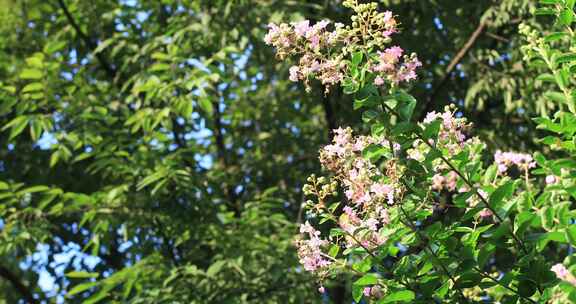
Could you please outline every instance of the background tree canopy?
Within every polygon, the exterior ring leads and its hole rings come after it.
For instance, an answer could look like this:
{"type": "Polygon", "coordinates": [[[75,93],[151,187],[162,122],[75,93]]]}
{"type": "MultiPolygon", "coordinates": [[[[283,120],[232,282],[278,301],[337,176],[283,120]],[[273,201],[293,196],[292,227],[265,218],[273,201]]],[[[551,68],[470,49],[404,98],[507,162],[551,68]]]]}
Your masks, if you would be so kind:
{"type": "MultiPolygon", "coordinates": [[[[325,296],[319,296],[314,279],[300,268],[291,241],[301,219],[302,187],[308,175],[319,171],[318,148],[330,142],[331,130],[341,125],[358,126],[362,118],[352,112],[352,101],[338,92],[305,94],[302,85],[287,81],[288,65],[274,60],[274,52],[262,41],[270,21],[310,19],[346,20],[349,16],[337,0],[296,1],[142,0],[0,0],[0,269],[0,298],[6,303],[247,303],[351,302],[343,284],[335,281],[325,296]]],[[[552,109],[551,101],[541,97],[542,84],[534,81],[536,75],[519,62],[521,39],[517,29],[521,21],[538,26],[531,17],[537,1],[527,0],[383,0],[379,3],[399,16],[402,32],[395,40],[406,49],[417,53],[424,64],[415,94],[419,102],[419,115],[454,102],[474,124],[475,131],[495,149],[509,147],[530,152],[536,127],[528,118],[552,109]]]]}

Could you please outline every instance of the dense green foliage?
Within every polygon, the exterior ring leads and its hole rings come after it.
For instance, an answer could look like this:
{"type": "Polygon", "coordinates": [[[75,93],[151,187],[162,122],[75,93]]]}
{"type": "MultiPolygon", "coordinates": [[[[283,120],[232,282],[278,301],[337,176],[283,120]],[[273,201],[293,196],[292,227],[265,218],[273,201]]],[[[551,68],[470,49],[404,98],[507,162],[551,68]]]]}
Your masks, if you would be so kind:
{"type": "MultiPolygon", "coordinates": [[[[310,173],[320,173],[317,150],[330,142],[331,130],[343,125],[365,133],[370,129],[353,109],[353,98],[335,89],[326,96],[316,82],[311,94],[305,94],[303,86],[288,81],[288,63],[273,60],[274,51],[262,42],[269,22],[328,19],[346,22],[351,14],[337,1],[164,0],[160,1],[0,0],[0,239],[0,296],[5,302],[128,303],[291,303],[333,301],[340,304],[351,300],[347,276],[339,276],[328,284],[326,296],[319,295],[316,280],[299,266],[292,240],[303,217],[301,205],[305,199],[301,189],[310,173]]],[[[522,21],[542,33],[549,33],[555,19],[545,13],[568,15],[561,12],[539,11],[543,16],[536,20],[531,16],[539,4],[533,0],[471,1],[436,0],[382,0],[379,5],[394,12],[401,23],[402,33],[395,36],[395,42],[418,55],[424,64],[412,92],[418,102],[413,116],[425,117],[425,113],[454,102],[474,126],[474,134],[488,142],[488,149],[542,150],[543,173],[555,172],[567,164],[544,160],[567,157],[573,153],[571,130],[543,118],[535,122],[530,118],[553,113],[573,92],[561,74],[570,72],[571,57],[550,66],[525,63],[520,46],[529,44],[517,28],[522,21]],[[560,134],[558,138],[548,137],[543,141],[552,147],[543,150],[538,125],[560,134]]],[[[550,42],[552,47],[568,51],[571,31],[550,42]]],[[[547,256],[558,250],[542,245],[547,256]]],[[[560,235],[553,227],[551,237],[560,235]]]]}

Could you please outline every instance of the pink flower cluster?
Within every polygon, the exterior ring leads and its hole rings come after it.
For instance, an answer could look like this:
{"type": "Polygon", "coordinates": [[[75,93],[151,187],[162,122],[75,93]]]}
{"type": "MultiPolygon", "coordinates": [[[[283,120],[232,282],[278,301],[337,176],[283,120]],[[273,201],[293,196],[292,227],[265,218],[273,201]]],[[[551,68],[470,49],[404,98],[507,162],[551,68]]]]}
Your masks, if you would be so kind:
{"type": "MultiPolygon", "coordinates": [[[[320,160],[323,167],[337,174],[339,178],[345,186],[345,193],[348,199],[355,204],[369,206],[377,202],[386,201],[390,204],[394,204],[394,196],[397,191],[398,186],[396,185],[374,181],[383,174],[369,161],[361,157],[361,152],[370,144],[380,145],[386,148],[391,144],[386,139],[367,136],[361,136],[354,138],[350,128],[334,130],[333,144],[325,146],[320,152],[320,160]]],[[[393,144],[394,150],[401,147],[397,144],[393,144]]]]}
{"type": "Polygon", "coordinates": [[[382,34],[384,38],[388,38],[393,34],[398,32],[397,25],[398,27],[398,23],[394,17],[392,12],[390,11],[385,11],[382,15],[382,22],[384,26],[382,30],[382,34]]]}
{"type": "Polygon", "coordinates": [[[363,295],[368,298],[381,298],[383,295],[382,289],[380,286],[376,285],[369,287],[365,287],[363,290],[363,295]]]}
{"type": "Polygon", "coordinates": [[[527,154],[511,152],[503,152],[499,150],[494,154],[495,161],[498,166],[499,173],[504,173],[513,166],[515,166],[519,169],[526,172],[530,169],[536,167],[536,163],[533,159],[531,155],[527,154]]]}
{"type": "Polygon", "coordinates": [[[451,192],[455,191],[457,186],[458,176],[456,172],[452,171],[451,171],[446,175],[448,176],[445,176],[441,174],[435,174],[432,179],[432,189],[439,191],[445,189],[450,192],[451,192]]]}
{"type": "MultiPolygon", "coordinates": [[[[465,145],[477,142],[478,140],[474,138],[470,139],[467,139],[465,134],[471,126],[465,118],[458,118],[454,117],[454,113],[450,108],[452,107],[446,107],[445,111],[441,113],[435,112],[436,111],[428,113],[422,123],[426,126],[440,119],[440,127],[437,139],[435,140],[430,139],[429,144],[434,145],[439,149],[446,149],[451,155],[455,155],[462,151],[465,145]]],[[[413,148],[408,151],[408,157],[419,161],[423,161],[427,152],[429,151],[428,145],[419,140],[418,140],[413,143],[413,148]]],[[[437,176],[436,181],[436,186],[440,186],[441,179],[437,176]]]]}
{"type": "Polygon", "coordinates": [[[407,82],[417,78],[416,71],[417,68],[423,65],[413,53],[411,56],[404,56],[402,64],[402,57],[404,50],[398,46],[394,46],[378,52],[378,56],[377,61],[370,66],[370,70],[378,75],[374,80],[374,85],[381,86],[385,84],[385,77],[391,82],[398,85],[401,82],[407,82]]]}
{"type": "Polygon", "coordinates": [[[559,182],[559,178],[557,176],[553,175],[547,175],[545,179],[546,184],[551,185],[555,184],[559,182]]]}
{"type": "MultiPolygon", "coordinates": [[[[290,48],[307,47],[313,50],[318,50],[322,47],[336,43],[338,36],[336,32],[331,32],[326,30],[327,26],[331,23],[327,20],[323,20],[310,27],[310,20],[303,20],[305,21],[296,22],[289,24],[283,23],[278,25],[271,23],[268,25],[269,31],[265,36],[264,40],[266,44],[274,46],[277,50],[278,54],[282,58],[290,54],[294,51],[290,48]]],[[[342,27],[338,23],[337,28],[342,27]]]]}
{"type": "Polygon", "coordinates": [[[298,249],[298,254],[301,264],[304,266],[305,270],[313,272],[325,268],[331,264],[330,260],[326,259],[322,252],[321,248],[328,245],[328,241],[320,239],[320,232],[314,229],[308,221],[300,226],[300,233],[309,237],[306,239],[298,239],[295,243],[298,249]]]}
{"type": "Polygon", "coordinates": [[[447,143],[450,142],[456,143],[462,146],[464,145],[466,138],[465,132],[470,128],[470,125],[465,118],[458,118],[454,117],[454,113],[448,110],[447,110],[442,113],[438,113],[434,111],[427,114],[423,122],[425,124],[429,124],[439,119],[441,120],[441,124],[440,129],[438,136],[438,141],[447,143]]]}
{"type": "Polygon", "coordinates": [[[337,23],[334,31],[328,31],[327,26],[331,23],[326,20],[321,21],[311,26],[308,20],[288,24],[284,23],[277,25],[272,23],[268,25],[269,30],[264,39],[265,43],[275,47],[279,58],[283,59],[288,56],[297,55],[301,56],[298,65],[292,66],[289,70],[289,79],[294,82],[303,81],[309,89],[308,79],[314,76],[322,82],[327,88],[341,82],[344,76],[344,71],[347,65],[337,56],[325,56],[319,51],[331,48],[340,40],[339,29],[343,26],[337,23]]]}
{"type": "MultiPolygon", "coordinates": [[[[368,145],[380,145],[385,149],[390,147],[391,143],[382,137],[364,136],[354,137],[350,128],[343,129],[339,128],[334,131],[333,143],[324,147],[320,153],[320,160],[323,167],[334,173],[336,178],[344,188],[346,197],[352,204],[344,207],[344,212],[339,219],[339,225],[348,234],[345,245],[349,248],[360,245],[366,248],[373,248],[382,244],[387,240],[379,234],[380,229],[390,221],[387,206],[395,203],[396,196],[400,194],[401,188],[398,182],[394,180],[390,174],[385,179],[383,173],[373,164],[368,160],[363,158],[361,153],[368,145]]],[[[392,144],[393,149],[400,149],[400,145],[392,144]]]]}
{"type": "Polygon", "coordinates": [[[374,216],[368,216],[363,219],[361,219],[353,208],[349,206],[345,206],[343,215],[339,219],[339,225],[343,230],[347,232],[346,241],[346,248],[354,248],[360,245],[365,248],[371,249],[382,245],[387,239],[379,234],[379,229],[380,227],[389,223],[389,216],[387,210],[384,208],[378,208],[378,212],[373,213],[374,216]]]}
{"type": "MultiPolygon", "coordinates": [[[[408,56],[404,55],[404,50],[397,46],[384,49],[384,44],[388,43],[392,34],[397,32],[397,22],[391,12],[378,13],[374,11],[366,12],[367,6],[355,12],[358,14],[352,17],[354,27],[347,27],[339,23],[334,24],[334,30],[328,30],[329,21],[323,20],[313,25],[307,20],[296,22],[290,24],[284,23],[278,25],[273,23],[268,25],[269,30],[264,39],[265,43],[276,48],[278,58],[283,59],[289,56],[300,56],[299,63],[289,68],[289,79],[294,82],[303,81],[307,89],[310,90],[309,79],[315,78],[321,81],[328,91],[330,87],[342,82],[349,69],[349,61],[344,60],[345,56],[356,51],[370,49],[383,50],[377,52],[377,56],[367,56],[367,69],[375,74],[374,83],[379,86],[389,83],[395,85],[416,79],[416,69],[422,65],[415,54],[408,56]],[[358,17],[363,14],[370,18],[358,17]],[[358,21],[362,20],[362,26],[358,21]]],[[[357,4],[351,4],[351,7],[363,7],[357,4]]],[[[371,6],[369,10],[377,8],[371,6]]]]}
{"type": "Polygon", "coordinates": [[[558,279],[562,280],[575,286],[576,286],[576,277],[570,273],[570,272],[564,265],[559,263],[551,267],[551,271],[555,273],[558,279]]]}

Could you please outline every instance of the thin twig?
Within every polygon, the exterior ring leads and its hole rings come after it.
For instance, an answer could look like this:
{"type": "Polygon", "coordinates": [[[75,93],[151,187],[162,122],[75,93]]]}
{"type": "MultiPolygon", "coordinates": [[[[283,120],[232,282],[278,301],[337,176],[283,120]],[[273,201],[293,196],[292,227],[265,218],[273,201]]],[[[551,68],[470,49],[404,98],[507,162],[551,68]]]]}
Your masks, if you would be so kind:
{"type": "Polygon", "coordinates": [[[428,243],[423,240],[419,233],[417,229],[410,220],[408,215],[401,205],[399,205],[399,208],[409,222],[407,222],[400,220],[401,222],[415,233],[420,242],[425,243],[424,249],[435,258],[438,264],[442,269],[442,270],[449,278],[458,291],[461,298],[466,302],[468,302],[467,298],[465,297],[461,288],[457,287],[456,280],[452,275],[448,269],[442,262],[438,255],[430,248],[428,243]]]}
{"type": "Polygon", "coordinates": [[[477,267],[475,266],[472,268],[479,274],[484,277],[489,279],[506,289],[513,292],[514,293],[524,299],[532,303],[537,303],[537,302],[531,299],[520,294],[519,295],[519,291],[501,283],[500,281],[487,274],[477,267]]]}

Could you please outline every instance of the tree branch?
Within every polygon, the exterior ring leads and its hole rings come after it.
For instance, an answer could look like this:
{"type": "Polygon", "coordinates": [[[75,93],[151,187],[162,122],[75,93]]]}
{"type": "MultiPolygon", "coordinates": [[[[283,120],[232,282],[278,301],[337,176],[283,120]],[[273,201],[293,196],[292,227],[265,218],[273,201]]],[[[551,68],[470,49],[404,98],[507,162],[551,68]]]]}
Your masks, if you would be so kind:
{"type": "Polygon", "coordinates": [[[432,91],[427,100],[425,109],[422,114],[423,115],[433,110],[434,100],[447,82],[453,70],[457,66],[472,47],[480,36],[480,35],[484,30],[487,24],[486,22],[482,21],[478,26],[464,45],[458,52],[451,61],[447,67],[443,77],[438,83],[438,84],[432,91]]]}
{"type": "Polygon", "coordinates": [[[333,108],[332,110],[332,105],[328,96],[324,96],[321,98],[325,116],[325,117],[328,129],[329,138],[331,139],[333,134],[332,135],[333,130],[337,128],[333,108]]]}
{"type": "MultiPolygon", "coordinates": [[[[84,42],[91,51],[94,51],[97,47],[96,43],[91,40],[81,29],[79,25],[78,25],[65,4],[63,0],[58,0],[59,5],[63,12],[70,25],[73,27],[77,34],[84,42]]],[[[106,72],[111,79],[114,79],[118,73],[116,71],[103,55],[102,53],[96,53],[95,56],[102,66],[102,67],[106,72]]]]}
{"type": "Polygon", "coordinates": [[[2,277],[11,283],[16,290],[20,293],[27,303],[36,304],[40,302],[32,296],[34,295],[28,286],[24,285],[20,280],[12,271],[5,267],[0,265],[0,277],[2,277]]]}
{"type": "MultiPolygon", "coordinates": [[[[222,93],[218,91],[216,91],[218,98],[219,99],[212,102],[213,114],[213,121],[214,125],[213,130],[217,156],[221,165],[225,168],[229,168],[229,161],[225,144],[223,131],[224,127],[222,123],[222,114],[220,110],[220,99],[224,100],[224,97],[222,93]]],[[[239,217],[241,213],[241,205],[238,196],[235,192],[234,186],[229,184],[227,180],[224,186],[224,190],[227,197],[236,217],[239,217]]],[[[227,176],[231,176],[228,173],[227,176]]]]}

